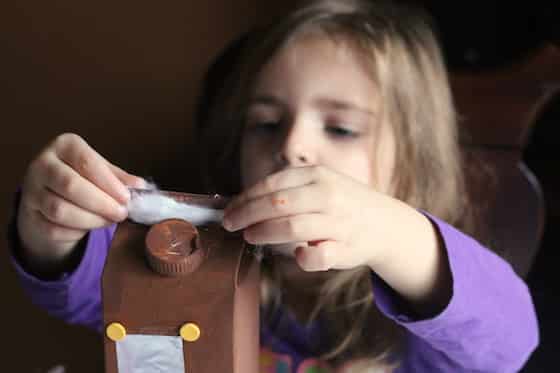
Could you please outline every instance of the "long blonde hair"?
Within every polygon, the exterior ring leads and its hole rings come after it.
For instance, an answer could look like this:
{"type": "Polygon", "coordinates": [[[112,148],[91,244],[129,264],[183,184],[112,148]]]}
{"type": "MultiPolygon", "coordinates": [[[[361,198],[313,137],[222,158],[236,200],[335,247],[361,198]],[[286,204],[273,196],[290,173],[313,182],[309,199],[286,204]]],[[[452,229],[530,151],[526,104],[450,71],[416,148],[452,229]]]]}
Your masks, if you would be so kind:
{"type": "MultiPolygon", "coordinates": [[[[259,71],[270,58],[284,45],[305,33],[310,32],[337,42],[346,43],[356,50],[370,66],[373,81],[377,83],[381,93],[384,120],[391,125],[396,143],[395,170],[393,180],[394,196],[414,207],[428,212],[470,233],[472,227],[466,196],[455,114],[445,68],[439,47],[427,17],[417,9],[393,2],[369,0],[318,0],[306,3],[273,25],[253,33],[244,43],[244,48],[211,105],[207,108],[208,116],[202,124],[200,134],[204,175],[212,191],[231,195],[240,191],[239,147],[247,100],[259,71]]],[[[358,269],[337,271],[325,282],[311,319],[318,315],[329,320],[330,348],[322,354],[325,359],[338,362],[354,359],[367,359],[369,367],[388,365],[388,356],[395,356],[402,333],[395,324],[381,315],[374,305],[370,269],[358,269]]],[[[283,277],[273,266],[266,276],[269,290],[277,288],[283,277]]]]}

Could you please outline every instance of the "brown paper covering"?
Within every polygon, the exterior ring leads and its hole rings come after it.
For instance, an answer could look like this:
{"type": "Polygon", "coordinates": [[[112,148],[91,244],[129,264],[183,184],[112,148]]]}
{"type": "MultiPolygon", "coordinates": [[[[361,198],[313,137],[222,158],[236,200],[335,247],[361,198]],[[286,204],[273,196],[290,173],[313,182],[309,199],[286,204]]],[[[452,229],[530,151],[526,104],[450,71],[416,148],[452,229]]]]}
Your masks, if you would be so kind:
{"type": "MultiPolygon", "coordinates": [[[[179,276],[163,276],[150,268],[145,253],[145,237],[150,227],[126,221],[118,225],[107,259],[102,280],[102,288],[104,327],[113,322],[119,322],[126,328],[127,334],[178,335],[180,327],[187,322],[195,323],[201,330],[201,337],[196,342],[184,342],[185,372],[194,373],[232,372],[237,373],[258,373],[259,334],[259,280],[260,268],[257,261],[249,251],[240,235],[229,233],[216,224],[198,227],[200,245],[207,251],[207,255],[199,267],[191,273],[179,276]]],[[[104,335],[106,373],[117,373],[116,344],[104,335]]],[[[209,207],[220,208],[225,204],[222,199],[209,196],[196,196],[174,193],[175,199],[192,201],[209,207]]]]}

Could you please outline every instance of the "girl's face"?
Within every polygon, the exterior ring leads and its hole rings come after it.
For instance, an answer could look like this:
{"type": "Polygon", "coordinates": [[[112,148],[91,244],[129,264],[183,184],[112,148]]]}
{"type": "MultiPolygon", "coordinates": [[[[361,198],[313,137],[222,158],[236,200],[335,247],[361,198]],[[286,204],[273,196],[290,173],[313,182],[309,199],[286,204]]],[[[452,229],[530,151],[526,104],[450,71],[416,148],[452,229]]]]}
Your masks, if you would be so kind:
{"type": "MultiPolygon", "coordinates": [[[[388,126],[382,125],[378,90],[366,66],[350,48],[332,41],[307,37],[290,43],[281,49],[262,69],[250,98],[241,146],[241,181],[244,189],[285,168],[315,165],[322,165],[386,193],[389,193],[394,154],[394,141],[388,126]]],[[[303,242],[269,246],[274,251],[291,257],[296,247],[308,244],[303,242]]],[[[293,268],[290,261],[286,268],[293,268]]]]}
{"type": "Polygon", "coordinates": [[[311,165],[323,165],[358,181],[375,187],[380,192],[389,193],[394,159],[394,140],[389,126],[381,121],[380,95],[366,64],[348,45],[316,37],[303,37],[289,43],[277,52],[263,68],[257,78],[255,87],[250,97],[241,147],[241,184],[245,188],[284,168],[311,165]]]}

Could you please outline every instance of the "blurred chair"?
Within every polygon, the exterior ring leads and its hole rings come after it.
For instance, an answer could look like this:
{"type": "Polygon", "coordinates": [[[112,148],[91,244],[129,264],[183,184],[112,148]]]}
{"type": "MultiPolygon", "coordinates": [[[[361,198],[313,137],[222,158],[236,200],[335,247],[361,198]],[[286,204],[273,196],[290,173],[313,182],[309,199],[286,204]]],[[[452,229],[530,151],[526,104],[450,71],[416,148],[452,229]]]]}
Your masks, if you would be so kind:
{"type": "Polygon", "coordinates": [[[467,181],[479,218],[483,223],[483,229],[477,238],[511,263],[516,272],[525,279],[529,272],[542,239],[545,222],[545,202],[539,182],[523,161],[523,154],[532,128],[543,108],[560,88],[560,47],[552,45],[545,45],[526,59],[512,66],[492,72],[451,73],[451,84],[460,117],[460,126],[468,135],[463,138],[463,146],[467,160],[467,181]]]}
{"type": "Polygon", "coordinates": [[[541,243],[545,221],[545,203],[540,184],[534,174],[525,164],[521,158],[521,150],[495,147],[471,146],[465,148],[467,160],[467,182],[472,201],[474,205],[476,218],[480,226],[476,238],[492,250],[508,261],[519,276],[526,278],[530,270],[541,243]]]}

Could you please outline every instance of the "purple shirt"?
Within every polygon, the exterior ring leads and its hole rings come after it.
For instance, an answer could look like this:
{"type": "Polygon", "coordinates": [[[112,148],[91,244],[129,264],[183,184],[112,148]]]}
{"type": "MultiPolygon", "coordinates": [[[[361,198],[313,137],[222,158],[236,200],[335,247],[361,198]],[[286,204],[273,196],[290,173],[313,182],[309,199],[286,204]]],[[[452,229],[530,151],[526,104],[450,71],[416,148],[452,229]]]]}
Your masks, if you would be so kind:
{"type": "MultiPolygon", "coordinates": [[[[515,372],[520,370],[538,344],[538,328],[535,312],[527,286],[514,272],[509,264],[471,238],[436,218],[429,216],[441,234],[448,257],[453,283],[453,294],[449,303],[442,312],[433,318],[422,320],[414,320],[400,304],[399,296],[373,273],[372,278],[376,304],[383,314],[404,327],[407,332],[405,343],[406,351],[395,373],[446,372],[515,372]]],[[[19,276],[22,286],[33,302],[54,316],[73,324],[80,324],[102,331],[101,284],[101,275],[116,225],[107,228],[97,229],[90,232],[83,257],[78,267],[55,281],[43,281],[26,272],[14,258],[13,263],[19,276]]],[[[275,330],[282,330],[281,334],[272,334],[267,326],[261,327],[261,372],[291,372],[295,373],[330,372],[327,368],[321,369],[322,363],[310,354],[309,344],[317,330],[305,328],[299,324],[286,312],[279,312],[275,330]]]]}

